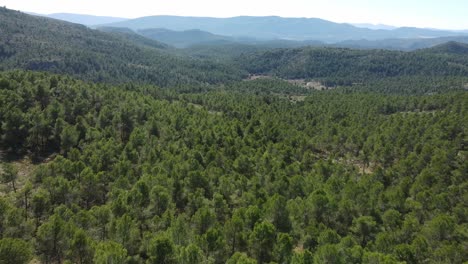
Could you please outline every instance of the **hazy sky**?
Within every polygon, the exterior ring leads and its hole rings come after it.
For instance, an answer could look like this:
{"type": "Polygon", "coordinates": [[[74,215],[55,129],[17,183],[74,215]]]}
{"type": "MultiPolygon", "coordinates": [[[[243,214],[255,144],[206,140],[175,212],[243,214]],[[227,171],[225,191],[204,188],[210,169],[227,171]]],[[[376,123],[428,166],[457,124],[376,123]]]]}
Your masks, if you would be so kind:
{"type": "Polygon", "coordinates": [[[62,12],[133,18],[151,15],[173,15],[196,16],[228,17],[241,15],[260,16],[274,15],[286,17],[316,17],[338,22],[361,23],[379,23],[400,26],[408,26],[427,27],[447,29],[468,29],[468,0],[285,0],[281,1],[273,0],[141,0],[0,0],[0,6],[18,10],[46,14],[62,12]]]}

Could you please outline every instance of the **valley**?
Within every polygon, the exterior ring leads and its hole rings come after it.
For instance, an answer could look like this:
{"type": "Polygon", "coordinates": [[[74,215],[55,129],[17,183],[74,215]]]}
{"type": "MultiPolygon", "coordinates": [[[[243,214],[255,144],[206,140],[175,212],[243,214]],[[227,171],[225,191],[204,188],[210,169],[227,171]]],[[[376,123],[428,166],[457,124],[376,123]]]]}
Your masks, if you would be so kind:
{"type": "Polygon", "coordinates": [[[435,37],[425,40],[409,38],[417,29],[393,29],[405,46],[428,41],[434,44],[415,44],[418,48],[381,48],[390,29],[366,29],[314,19],[284,19],[277,17],[235,17],[213,30],[222,19],[161,16],[129,20],[112,17],[72,16],[79,24],[33,15],[0,7],[0,264],[43,263],[117,264],[150,263],[212,264],[427,263],[466,263],[468,256],[467,208],[468,174],[468,45],[447,36],[447,32],[424,29],[435,37]],[[250,25],[251,33],[263,37],[278,33],[261,29],[271,22],[284,32],[304,37],[295,41],[241,39],[242,23],[250,25]],[[352,35],[369,36],[367,49],[315,44],[331,40],[357,42],[336,37],[345,29],[352,35]],[[322,39],[309,40],[309,36],[326,36],[315,23],[337,29],[322,39]],[[104,21],[117,22],[96,27],[83,21],[104,21]],[[304,25],[311,28],[308,33],[301,30],[304,25]]]}

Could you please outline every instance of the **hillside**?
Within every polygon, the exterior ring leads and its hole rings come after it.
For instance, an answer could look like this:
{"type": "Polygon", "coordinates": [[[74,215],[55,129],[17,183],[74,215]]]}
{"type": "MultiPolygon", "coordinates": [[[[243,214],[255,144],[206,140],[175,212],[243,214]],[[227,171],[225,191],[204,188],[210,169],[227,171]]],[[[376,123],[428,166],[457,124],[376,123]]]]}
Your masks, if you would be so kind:
{"type": "Polygon", "coordinates": [[[189,46],[210,43],[219,43],[219,45],[234,41],[234,39],[228,37],[217,35],[207,32],[195,29],[182,31],[175,31],[166,29],[158,28],[154,28],[150,29],[143,29],[136,31],[147,38],[156,40],[179,48],[184,48],[189,46]]]}
{"type": "Polygon", "coordinates": [[[375,40],[350,40],[339,42],[329,46],[352,48],[361,49],[386,49],[390,50],[413,51],[419,49],[423,49],[432,47],[452,41],[463,43],[468,43],[468,36],[455,36],[453,37],[424,38],[410,38],[375,40]]]}
{"type": "Polygon", "coordinates": [[[373,79],[403,76],[424,76],[428,77],[447,76],[455,76],[464,77],[468,76],[468,56],[462,56],[458,53],[433,51],[432,49],[410,52],[375,50],[359,50],[328,48],[307,48],[269,50],[239,57],[238,64],[243,66],[252,74],[263,74],[274,75],[288,79],[305,78],[322,78],[326,80],[346,80],[350,82],[365,82],[373,79]]]}
{"type": "Polygon", "coordinates": [[[113,33],[122,37],[136,44],[140,44],[141,45],[159,49],[169,49],[170,47],[169,45],[161,42],[154,39],[148,38],[136,33],[132,30],[127,28],[105,27],[98,27],[97,30],[105,32],[113,33]]]}
{"type": "Polygon", "coordinates": [[[440,45],[438,45],[427,50],[427,51],[436,53],[449,54],[453,54],[463,56],[468,56],[468,44],[466,43],[461,43],[453,41],[451,41],[440,45]]]}
{"type": "Polygon", "coordinates": [[[164,86],[191,83],[213,83],[232,80],[241,78],[241,72],[223,64],[197,60],[175,55],[153,45],[141,45],[141,38],[135,43],[135,38],[90,29],[82,25],[70,23],[52,19],[28,15],[0,7],[0,21],[2,25],[0,29],[0,69],[6,69],[19,68],[69,74],[86,80],[112,82],[139,82],[150,83],[164,86]]]}
{"type": "MultiPolygon", "coordinates": [[[[125,27],[133,29],[164,28],[171,30],[181,31],[193,29],[197,29],[220,35],[239,37],[244,36],[259,39],[276,39],[301,40],[316,40],[328,42],[337,42],[347,40],[353,40],[366,39],[370,40],[396,38],[423,38],[434,37],[453,36],[455,32],[449,31],[433,30],[414,28],[399,28],[392,30],[375,30],[356,27],[349,24],[341,24],[315,18],[293,18],[271,17],[250,17],[246,16],[227,18],[193,17],[161,16],[149,16],[108,24],[105,26],[125,27]]],[[[466,33],[460,32],[459,35],[466,35],[466,33]]]]}

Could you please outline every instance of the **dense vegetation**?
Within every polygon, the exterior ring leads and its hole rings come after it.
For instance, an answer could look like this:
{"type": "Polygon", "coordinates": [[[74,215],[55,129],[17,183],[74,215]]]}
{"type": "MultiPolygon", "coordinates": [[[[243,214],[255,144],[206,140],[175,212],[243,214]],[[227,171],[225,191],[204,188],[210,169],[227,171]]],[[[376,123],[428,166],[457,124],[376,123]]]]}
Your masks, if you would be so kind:
{"type": "Polygon", "coordinates": [[[468,76],[468,46],[461,44],[452,43],[431,49],[412,52],[389,51],[383,50],[358,50],[331,48],[316,48],[280,49],[266,51],[239,57],[237,61],[247,69],[250,73],[274,75],[289,79],[302,78],[331,80],[336,79],[344,80],[349,84],[355,82],[366,82],[370,80],[379,80],[390,77],[421,76],[433,78],[447,76],[457,76],[464,77],[468,76]]]}
{"type": "Polygon", "coordinates": [[[0,263],[174,263],[226,263],[230,264],[281,263],[466,263],[468,259],[468,161],[467,125],[468,121],[468,57],[466,44],[450,43],[431,49],[408,53],[377,50],[369,51],[323,48],[282,49],[236,45],[193,47],[182,52],[124,29],[101,29],[109,32],[95,31],[82,26],[31,16],[0,8],[0,172],[0,263]],[[315,91],[313,85],[319,82],[333,90],[315,91]],[[268,75],[244,80],[248,73],[268,75]]]}
{"type": "Polygon", "coordinates": [[[217,83],[241,79],[243,72],[224,64],[192,59],[176,55],[165,50],[163,44],[160,48],[156,42],[142,37],[135,34],[109,33],[90,29],[84,26],[46,18],[32,16],[0,7],[0,69],[12,69],[17,68],[70,74],[80,78],[93,81],[118,83],[127,82],[140,82],[151,83],[163,86],[193,83],[217,83]]]}
{"type": "Polygon", "coordinates": [[[76,263],[246,263],[461,263],[467,260],[466,157],[467,94],[462,92],[428,96],[406,96],[333,92],[313,93],[302,102],[292,102],[266,90],[270,81],[244,82],[225,88],[216,88],[204,93],[182,93],[150,86],[113,86],[88,84],[67,77],[22,71],[2,73],[0,84],[1,149],[6,157],[28,153],[38,161],[56,152],[28,178],[20,178],[14,167],[5,164],[2,174],[4,195],[0,200],[0,254],[8,253],[16,264],[35,256],[45,263],[69,261],[76,263]]]}

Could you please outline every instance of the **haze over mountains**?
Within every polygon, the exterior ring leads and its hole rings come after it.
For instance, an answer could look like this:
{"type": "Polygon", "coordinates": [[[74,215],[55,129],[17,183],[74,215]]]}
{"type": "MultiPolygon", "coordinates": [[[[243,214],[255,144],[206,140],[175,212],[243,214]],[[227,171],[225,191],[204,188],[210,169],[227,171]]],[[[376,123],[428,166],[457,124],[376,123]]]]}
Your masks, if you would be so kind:
{"type": "Polygon", "coordinates": [[[451,31],[423,29],[407,27],[399,28],[392,30],[374,30],[366,28],[360,28],[347,24],[336,23],[321,19],[315,18],[285,18],[273,16],[267,17],[253,17],[243,16],[228,18],[192,17],[164,16],[150,16],[113,23],[107,24],[105,26],[126,27],[135,30],[151,28],[164,28],[179,31],[197,29],[220,35],[239,37],[250,37],[260,39],[280,39],[295,40],[299,41],[304,40],[317,40],[331,43],[354,39],[361,39],[376,40],[394,38],[429,38],[458,35],[462,35],[466,33],[455,33],[451,31]]]}
{"type": "Polygon", "coordinates": [[[140,36],[179,48],[204,45],[212,46],[229,44],[244,44],[275,48],[286,48],[308,46],[319,46],[344,47],[362,49],[384,49],[408,51],[432,47],[450,41],[468,43],[468,31],[460,30],[456,31],[405,27],[400,28],[388,25],[378,24],[354,24],[338,23],[316,18],[286,18],[273,16],[267,17],[255,17],[243,16],[228,18],[167,16],[151,16],[132,19],[64,13],[45,15],[45,16],[70,22],[77,23],[105,31],[121,31],[134,32],[133,37],[140,36]]]}
{"type": "Polygon", "coordinates": [[[93,25],[110,23],[121,22],[129,19],[125,18],[124,18],[105,16],[98,16],[82,14],[62,13],[54,13],[52,14],[45,15],[35,14],[36,15],[45,16],[51,18],[67,21],[69,22],[81,24],[89,26],[93,26],[93,25]]]}
{"type": "Polygon", "coordinates": [[[381,24],[362,23],[361,23],[352,23],[352,25],[357,27],[364,28],[372,29],[379,30],[377,29],[392,30],[397,28],[399,27],[389,25],[381,24]]]}

